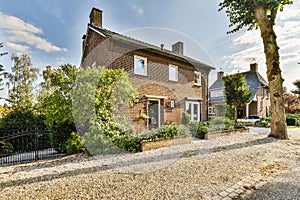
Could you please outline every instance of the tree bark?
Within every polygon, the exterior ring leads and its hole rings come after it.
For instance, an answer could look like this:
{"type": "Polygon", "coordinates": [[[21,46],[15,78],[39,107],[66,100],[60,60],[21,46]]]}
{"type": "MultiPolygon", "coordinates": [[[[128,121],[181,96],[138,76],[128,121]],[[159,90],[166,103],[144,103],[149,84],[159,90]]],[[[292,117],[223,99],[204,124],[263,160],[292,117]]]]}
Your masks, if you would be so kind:
{"type": "Polygon", "coordinates": [[[271,109],[271,120],[270,124],[271,130],[269,137],[273,137],[279,139],[288,139],[286,122],[285,118],[285,114],[283,96],[283,79],[281,73],[279,55],[279,48],[276,41],[276,35],[273,28],[274,22],[273,24],[274,19],[269,19],[266,13],[265,7],[261,5],[256,5],[254,11],[255,17],[261,32],[261,36],[263,40],[264,48],[264,52],[266,57],[267,73],[268,80],[269,84],[270,95],[271,109]]]}

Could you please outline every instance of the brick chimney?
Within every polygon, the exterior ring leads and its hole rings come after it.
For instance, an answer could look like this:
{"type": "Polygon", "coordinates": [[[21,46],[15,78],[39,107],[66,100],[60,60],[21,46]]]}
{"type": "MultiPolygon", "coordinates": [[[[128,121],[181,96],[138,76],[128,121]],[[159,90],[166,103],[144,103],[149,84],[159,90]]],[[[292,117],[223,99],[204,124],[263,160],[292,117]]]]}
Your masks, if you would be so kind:
{"type": "Polygon", "coordinates": [[[91,24],[100,28],[102,28],[102,13],[103,11],[94,7],[93,7],[89,16],[90,20],[90,24],[91,24]]]}
{"type": "Polygon", "coordinates": [[[257,63],[253,63],[251,64],[250,65],[250,71],[253,72],[258,72],[258,64],[257,63]]]}
{"type": "Polygon", "coordinates": [[[172,45],[172,52],[179,55],[179,56],[183,56],[183,42],[180,42],[180,41],[172,45]]]}
{"type": "Polygon", "coordinates": [[[224,77],[224,72],[223,71],[219,71],[217,74],[217,79],[219,79],[223,77],[224,77]]]}

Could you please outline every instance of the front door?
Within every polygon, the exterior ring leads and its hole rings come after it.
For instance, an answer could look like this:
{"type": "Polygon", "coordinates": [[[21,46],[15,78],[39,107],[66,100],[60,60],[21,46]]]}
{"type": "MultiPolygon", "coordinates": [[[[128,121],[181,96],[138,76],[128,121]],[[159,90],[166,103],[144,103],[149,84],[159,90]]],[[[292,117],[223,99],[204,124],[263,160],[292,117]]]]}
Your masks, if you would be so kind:
{"type": "Polygon", "coordinates": [[[159,128],[160,126],[160,101],[158,100],[149,100],[148,103],[148,117],[149,115],[148,123],[149,129],[155,128],[159,128]]]}

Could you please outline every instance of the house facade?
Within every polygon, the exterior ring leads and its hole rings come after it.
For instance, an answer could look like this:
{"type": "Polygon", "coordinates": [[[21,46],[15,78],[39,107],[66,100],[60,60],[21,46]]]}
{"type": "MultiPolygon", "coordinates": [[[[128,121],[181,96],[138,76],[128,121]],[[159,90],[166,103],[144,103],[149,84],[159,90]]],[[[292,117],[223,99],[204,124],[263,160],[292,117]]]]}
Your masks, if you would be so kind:
{"type": "MultiPolygon", "coordinates": [[[[270,116],[270,103],[268,85],[267,81],[259,74],[258,69],[258,63],[250,64],[250,71],[244,72],[241,74],[245,75],[247,85],[249,86],[252,93],[250,103],[244,106],[238,108],[237,118],[243,118],[247,117],[250,115],[256,115],[266,117],[270,116]]],[[[217,75],[217,80],[210,86],[209,91],[209,118],[212,118],[217,115],[217,110],[219,105],[224,105],[226,100],[224,86],[224,79],[226,78],[223,71],[219,71],[217,75]]]]}
{"type": "Polygon", "coordinates": [[[159,47],[113,32],[102,27],[102,11],[93,7],[90,16],[90,22],[87,28],[87,33],[83,36],[82,47],[82,57],[81,66],[102,66],[112,69],[118,69],[122,68],[128,73],[130,82],[139,92],[138,102],[132,107],[128,109],[128,114],[131,120],[138,126],[145,127],[150,129],[159,127],[165,124],[180,124],[182,121],[182,116],[184,111],[188,112],[192,121],[204,121],[208,120],[208,75],[214,68],[184,55],[184,45],[181,41],[172,45],[172,50],[165,49],[163,45],[159,47]],[[147,116],[147,119],[141,120],[141,116],[147,116]]]}

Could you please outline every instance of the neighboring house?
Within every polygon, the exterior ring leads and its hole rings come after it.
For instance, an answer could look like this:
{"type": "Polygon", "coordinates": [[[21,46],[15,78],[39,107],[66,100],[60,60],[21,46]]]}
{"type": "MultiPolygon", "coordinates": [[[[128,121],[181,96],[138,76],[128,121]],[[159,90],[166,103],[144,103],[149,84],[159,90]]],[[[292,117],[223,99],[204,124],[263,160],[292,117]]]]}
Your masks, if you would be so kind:
{"type": "Polygon", "coordinates": [[[113,32],[102,27],[102,11],[93,7],[90,16],[90,22],[88,26],[86,35],[83,36],[83,48],[81,67],[92,66],[104,66],[111,69],[117,69],[122,68],[128,73],[130,82],[139,91],[139,102],[127,111],[130,118],[137,125],[151,129],[159,127],[165,124],[181,124],[183,112],[186,111],[190,114],[191,121],[204,121],[208,120],[208,76],[213,67],[193,59],[185,56],[183,50],[185,45],[181,42],[178,42],[172,46],[172,51],[165,49],[163,45],[159,47],[113,32]],[[146,120],[140,120],[145,115],[150,118],[146,120]]]}
{"type": "MultiPolygon", "coordinates": [[[[247,117],[250,115],[256,115],[265,117],[270,115],[270,103],[268,85],[267,81],[259,74],[258,69],[258,63],[250,64],[250,71],[245,72],[241,73],[244,74],[246,79],[246,83],[250,86],[250,90],[252,94],[250,103],[245,106],[238,108],[238,118],[242,118],[247,117]]],[[[210,86],[209,91],[210,96],[209,103],[210,104],[209,109],[209,117],[212,118],[215,116],[217,104],[218,105],[224,104],[226,100],[224,88],[224,78],[226,78],[223,71],[219,71],[217,76],[217,80],[210,86]]]]}

